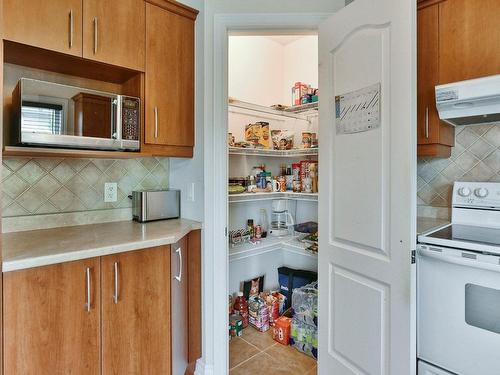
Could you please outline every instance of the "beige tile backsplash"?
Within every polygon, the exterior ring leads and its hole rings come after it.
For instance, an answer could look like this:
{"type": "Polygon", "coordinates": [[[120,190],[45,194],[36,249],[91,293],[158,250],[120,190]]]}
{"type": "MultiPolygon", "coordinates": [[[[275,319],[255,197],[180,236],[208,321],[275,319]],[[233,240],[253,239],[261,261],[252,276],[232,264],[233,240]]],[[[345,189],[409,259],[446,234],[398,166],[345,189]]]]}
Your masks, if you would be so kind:
{"type": "Polygon", "coordinates": [[[118,160],[106,159],[84,159],[68,158],[64,159],[46,158],[4,158],[2,166],[2,197],[3,217],[9,217],[31,215],[76,212],[106,209],[131,208],[131,201],[128,197],[132,190],[142,189],[167,188],[169,181],[169,158],[143,158],[118,160]],[[104,203],[104,186],[105,182],[116,182],[118,186],[118,202],[104,203]]]}
{"type": "Polygon", "coordinates": [[[452,186],[454,181],[479,181],[484,182],[491,181],[500,182],[500,124],[493,125],[477,125],[456,127],[456,140],[451,157],[446,159],[424,158],[419,158],[417,168],[417,200],[419,205],[438,207],[449,207],[451,203],[452,186]]]}

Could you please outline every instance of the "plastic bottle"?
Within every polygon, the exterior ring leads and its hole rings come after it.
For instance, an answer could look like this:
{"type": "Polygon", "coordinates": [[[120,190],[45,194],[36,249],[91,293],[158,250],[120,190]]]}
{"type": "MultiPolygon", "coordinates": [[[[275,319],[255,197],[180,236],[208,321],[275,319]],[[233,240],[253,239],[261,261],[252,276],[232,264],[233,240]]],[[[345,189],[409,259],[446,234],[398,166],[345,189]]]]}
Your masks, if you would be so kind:
{"type": "Polygon", "coordinates": [[[265,208],[261,208],[260,211],[259,223],[257,223],[261,226],[262,230],[262,238],[266,238],[267,237],[268,229],[268,225],[267,212],[265,208]]]}
{"type": "Polygon", "coordinates": [[[250,236],[250,240],[254,239],[254,224],[253,219],[248,219],[247,222],[247,231],[248,231],[250,236]]]}
{"type": "Polygon", "coordinates": [[[243,297],[243,292],[238,292],[237,297],[235,300],[234,307],[235,313],[239,314],[241,316],[243,324],[243,328],[245,328],[248,326],[249,322],[248,304],[244,296],[243,297]]]}

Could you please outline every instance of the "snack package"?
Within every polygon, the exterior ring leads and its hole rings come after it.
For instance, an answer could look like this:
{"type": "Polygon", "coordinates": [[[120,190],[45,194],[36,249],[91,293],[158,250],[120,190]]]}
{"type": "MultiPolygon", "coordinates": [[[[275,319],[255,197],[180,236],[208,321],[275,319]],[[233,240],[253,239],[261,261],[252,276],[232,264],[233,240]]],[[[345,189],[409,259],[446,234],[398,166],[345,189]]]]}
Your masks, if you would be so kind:
{"type": "Polygon", "coordinates": [[[264,281],[264,275],[258,277],[251,280],[245,281],[243,284],[243,291],[244,297],[249,301],[250,297],[257,296],[263,291],[264,281]]]}
{"type": "Polygon", "coordinates": [[[272,130],[271,132],[271,136],[273,144],[273,148],[279,150],[289,150],[293,148],[294,144],[294,132],[286,130],[272,130]]]}
{"type": "Polygon", "coordinates": [[[245,140],[250,143],[255,147],[259,148],[259,147],[268,149],[270,146],[270,134],[269,123],[265,122],[257,122],[255,123],[249,124],[245,126],[245,140]]]}
{"type": "Polygon", "coordinates": [[[289,345],[290,332],[292,319],[284,316],[277,319],[273,328],[273,339],[278,342],[284,345],[289,345]]]}

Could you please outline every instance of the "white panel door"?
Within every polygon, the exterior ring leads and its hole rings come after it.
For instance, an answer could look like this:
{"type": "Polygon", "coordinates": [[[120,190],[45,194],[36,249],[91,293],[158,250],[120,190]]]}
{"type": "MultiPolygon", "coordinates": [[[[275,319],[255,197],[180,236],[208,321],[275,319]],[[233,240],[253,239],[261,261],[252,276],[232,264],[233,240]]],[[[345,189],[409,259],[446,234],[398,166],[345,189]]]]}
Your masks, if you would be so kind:
{"type": "Polygon", "coordinates": [[[356,0],[323,23],[319,30],[320,140],[320,164],[321,168],[319,216],[320,229],[319,274],[320,284],[319,375],[367,374],[374,375],[403,375],[416,373],[414,312],[412,288],[414,268],[411,264],[411,250],[415,248],[416,123],[415,34],[416,0],[356,0]],[[379,105],[380,125],[365,131],[359,131],[366,119],[361,116],[350,132],[340,131],[341,118],[355,117],[354,113],[365,113],[379,105]],[[380,86],[380,92],[354,106],[347,106],[336,113],[335,97],[380,86]]]}

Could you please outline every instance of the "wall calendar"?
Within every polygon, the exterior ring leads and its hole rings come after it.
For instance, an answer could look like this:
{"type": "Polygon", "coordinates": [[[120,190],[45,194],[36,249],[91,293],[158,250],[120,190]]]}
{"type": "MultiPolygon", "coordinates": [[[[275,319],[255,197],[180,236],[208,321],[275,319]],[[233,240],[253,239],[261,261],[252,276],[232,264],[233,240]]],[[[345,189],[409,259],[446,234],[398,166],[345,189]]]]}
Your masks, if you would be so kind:
{"type": "Polygon", "coordinates": [[[381,84],[379,83],[348,93],[341,95],[335,96],[336,124],[336,134],[350,134],[372,130],[380,127],[381,91],[381,84]]]}

